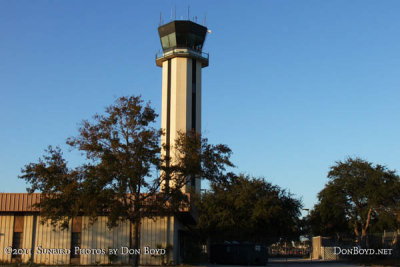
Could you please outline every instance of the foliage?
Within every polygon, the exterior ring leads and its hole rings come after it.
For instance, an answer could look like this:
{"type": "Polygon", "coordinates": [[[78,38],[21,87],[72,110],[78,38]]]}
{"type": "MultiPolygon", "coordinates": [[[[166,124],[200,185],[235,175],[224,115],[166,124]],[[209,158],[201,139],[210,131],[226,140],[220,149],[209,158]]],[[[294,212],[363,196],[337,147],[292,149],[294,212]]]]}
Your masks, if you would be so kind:
{"type": "Polygon", "coordinates": [[[232,152],[228,146],[221,144],[215,145],[209,144],[208,139],[203,137],[198,133],[194,131],[189,131],[187,132],[178,132],[178,137],[175,142],[174,150],[174,157],[175,161],[167,170],[172,173],[171,176],[186,177],[194,178],[195,177],[204,179],[214,183],[224,183],[231,173],[227,173],[227,169],[234,167],[234,166],[230,159],[232,152]]]}
{"type": "Polygon", "coordinates": [[[337,194],[337,188],[333,187],[325,188],[326,190],[320,193],[320,198],[319,203],[317,203],[311,211],[308,217],[306,217],[306,222],[311,228],[311,233],[314,235],[330,236],[334,236],[340,239],[341,236],[351,234],[350,223],[345,213],[346,207],[346,201],[345,197],[341,194],[337,194]]]}
{"type": "Polygon", "coordinates": [[[348,158],[345,162],[338,161],[336,165],[332,166],[328,174],[329,181],[323,190],[318,194],[319,202],[315,207],[311,214],[311,221],[314,232],[326,235],[334,233],[346,232],[349,228],[359,240],[363,241],[368,231],[398,230],[399,225],[398,216],[400,200],[400,179],[396,172],[381,165],[375,165],[359,158],[348,158]]]}
{"type": "Polygon", "coordinates": [[[289,193],[277,186],[271,184],[262,179],[251,178],[243,175],[237,176],[230,174],[225,178],[223,183],[215,182],[211,184],[211,190],[202,195],[199,205],[199,228],[203,235],[210,237],[216,242],[227,240],[258,242],[268,244],[275,242],[281,237],[295,237],[298,233],[298,220],[302,205],[300,200],[296,199],[289,193]]]}
{"type": "Polygon", "coordinates": [[[150,182],[145,178],[151,178],[152,171],[157,169],[160,163],[159,154],[160,154],[159,139],[161,133],[149,125],[155,121],[156,115],[149,105],[142,107],[142,100],[138,97],[122,97],[113,105],[106,109],[106,115],[94,115],[94,122],[84,121],[79,129],[79,135],[68,139],[67,144],[81,151],[88,161],[75,169],[69,169],[60,148],[49,147],[45,156],[36,163],[31,163],[25,166],[20,177],[24,179],[32,185],[27,192],[42,191],[41,208],[42,214],[56,222],[63,218],[74,217],[81,213],[95,217],[107,211],[110,225],[115,225],[121,217],[136,222],[145,199],[150,197],[158,188],[157,178],[150,182]],[[139,194],[146,191],[147,195],[139,194]]]}
{"type": "MultiPolygon", "coordinates": [[[[79,135],[68,139],[66,144],[82,152],[86,159],[84,163],[73,169],[69,168],[60,148],[49,147],[38,163],[30,163],[23,168],[21,178],[26,180],[30,185],[28,192],[41,191],[40,207],[43,220],[51,219],[53,226],[63,222],[63,227],[68,227],[69,219],[81,215],[91,216],[93,223],[98,215],[107,215],[109,227],[114,227],[122,220],[128,220],[135,226],[133,248],[138,248],[140,224],[141,218],[175,214],[181,209],[186,199],[181,189],[187,184],[190,177],[203,177],[212,180],[218,179],[225,172],[225,166],[232,166],[229,160],[231,150],[223,145],[209,145],[206,139],[195,133],[180,133],[173,148],[168,148],[163,144],[164,148],[177,152],[174,161],[162,153],[160,142],[162,131],[153,127],[157,115],[149,104],[144,105],[140,97],[120,97],[114,104],[106,108],[105,115],[95,115],[92,121],[84,120],[79,130],[79,135]],[[161,188],[164,181],[168,181],[167,186],[161,188]]],[[[134,263],[138,264],[138,256],[134,263]]]]}

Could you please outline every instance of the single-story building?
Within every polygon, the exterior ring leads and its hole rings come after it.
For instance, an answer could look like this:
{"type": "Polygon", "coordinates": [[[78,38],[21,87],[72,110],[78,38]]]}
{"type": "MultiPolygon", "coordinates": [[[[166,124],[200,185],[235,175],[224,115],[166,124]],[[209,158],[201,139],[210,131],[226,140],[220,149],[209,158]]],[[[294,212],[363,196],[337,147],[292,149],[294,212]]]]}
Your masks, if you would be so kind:
{"type": "MultiPolygon", "coordinates": [[[[18,261],[27,262],[31,261],[37,264],[57,265],[72,264],[88,265],[99,264],[128,264],[132,259],[132,255],[140,252],[140,264],[147,265],[161,265],[167,263],[179,264],[183,260],[185,237],[185,224],[174,216],[150,218],[144,218],[141,223],[140,238],[140,251],[133,251],[132,245],[134,227],[129,221],[122,221],[117,227],[109,229],[107,225],[107,216],[100,216],[92,225],[86,215],[69,220],[69,228],[63,230],[59,227],[54,228],[49,221],[42,224],[39,210],[32,205],[40,202],[40,193],[31,194],[23,193],[0,193],[0,263],[18,261]],[[109,254],[115,252],[113,256],[109,254]]],[[[182,212],[190,216],[189,209],[182,212]]]]}

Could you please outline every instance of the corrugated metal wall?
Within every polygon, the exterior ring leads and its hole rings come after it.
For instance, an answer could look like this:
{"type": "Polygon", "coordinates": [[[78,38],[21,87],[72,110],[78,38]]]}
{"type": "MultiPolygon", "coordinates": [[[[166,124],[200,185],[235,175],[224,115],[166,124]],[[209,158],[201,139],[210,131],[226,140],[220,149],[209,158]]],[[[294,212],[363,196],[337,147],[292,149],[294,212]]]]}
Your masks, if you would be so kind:
{"type": "MultiPolygon", "coordinates": [[[[97,221],[92,225],[91,225],[88,217],[83,217],[82,226],[82,238],[81,249],[103,249],[106,251],[106,255],[97,254],[93,254],[93,253],[80,256],[80,263],[85,265],[90,264],[109,264],[108,248],[117,248],[120,250],[121,247],[129,247],[130,241],[129,237],[130,235],[130,223],[126,221],[120,223],[117,227],[110,229],[107,226],[107,217],[98,217],[97,221]]],[[[125,264],[129,263],[129,255],[118,255],[118,257],[114,263],[121,263],[125,264]]]]}
{"type": "MultiPolygon", "coordinates": [[[[33,220],[37,218],[32,215],[29,216],[24,216],[24,220],[23,239],[22,248],[28,249],[32,249],[32,241],[33,235],[32,235],[35,229],[34,228],[35,225],[33,220]]],[[[23,262],[27,262],[30,260],[31,256],[32,255],[27,254],[23,254],[21,257],[21,258],[23,262]]]]}
{"type": "Polygon", "coordinates": [[[168,244],[173,247],[174,227],[174,217],[157,217],[153,219],[146,218],[142,220],[140,234],[141,235],[140,246],[142,249],[142,253],[140,257],[140,263],[146,265],[161,265],[163,261],[167,263],[171,262],[173,259],[173,252],[171,251],[168,258],[163,258],[168,255],[162,256],[153,256],[148,254],[144,254],[143,248],[147,246],[151,248],[166,248],[168,244]]]}
{"type": "MultiPolygon", "coordinates": [[[[133,226],[128,221],[122,222],[116,227],[111,229],[107,228],[107,217],[99,217],[95,223],[91,224],[88,217],[82,217],[81,249],[103,249],[107,252],[103,255],[90,253],[80,256],[80,264],[84,265],[97,264],[109,264],[108,248],[117,248],[121,253],[121,247],[130,247],[133,230],[133,226]]],[[[33,240],[34,240],[34,262],[40,264],[58,265],[70,263],[70,255],[44,254],[37,254],[37,248],[40,247],[48,249],[70,249],[71,245],[71,221],[69,228],[62,230],[58,228],[54,228],[48,221],[43,224],[40,221],[40,216],[26,215],[24,218],[23,239],[22,248],[31,249],[33,240]]],[[[140,259],[140,264],[153,265],[160,265],[164,262],[171,263],[176,257],[178,249],[174,248],[175,254],[172,250],[177,235],[174,230],[176,223],[173,217],[157,217],[153,219],[143,219],[141,224],[140,241],[141,254],[140,259]],[[144,247],[155,248],[167,248],[169,244],[170,250],[168,260],[167,255],[163,256],[153,256],[148,254],[144,254],[144,247]]],[[[14,215],[0,215],[0,261],[9,262],[12,256],[4,254],[4,247],[12,246],[14,215]]],[[[125,264],[129,264],[129,255],[119,255],[117,259],[112,263],[125,264]]],[[[31,255],[22,255],[22,261],[27,262],[31,257],[31,255]]]]}
{"type": "MultiPolygon", "coordinates": [[[[36,229],[35,248],[36,250],[40,247],[48,249],[69,249],[71,245],[71,227],[68,227],[68,229],[60,230],[59,227],[55,228],[51,225],[49,220],[43,224],[40,221],[41,219],[39,215],[37,219],[36,229]]],[[[70,264],[70,255],[53,254],[37,254],[35,250],[34,263],[55,265],[60,264],[70,264]]]]}
{"type": "Polygon", "coordinates": [[[0,216],[0,261],[9,262],[11,259],[11,255],[7,255],[3,250],[7,247],[11,247],[12,245],[13,232],[14,216],[0,216]]]}

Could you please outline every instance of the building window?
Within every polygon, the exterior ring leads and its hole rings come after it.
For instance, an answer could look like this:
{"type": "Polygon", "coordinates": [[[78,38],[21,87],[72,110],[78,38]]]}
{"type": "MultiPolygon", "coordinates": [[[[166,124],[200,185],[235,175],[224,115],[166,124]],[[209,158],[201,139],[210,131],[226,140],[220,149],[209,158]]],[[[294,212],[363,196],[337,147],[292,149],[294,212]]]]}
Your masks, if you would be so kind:
{"type": "MultiPolygon", "coordinates": [[[[24,220],[24,216],[14,216],[13,238],[12,243],[12,247],[13,251],[15,249],[17,250],[22,248],[23,242],[23,238],[24,220]]],[[[21,255],[12,255],[12,258],[21,258],[21,255]]]]}
{"type": "Polygon", "coordinates": [[[79,264],[80,254],[78,253],[77,255],[75,252],[75,247],[77,247],[81,248],[81,242],[82,222],[82,218],[83,217],[79,216],[72,219],[72,226],[71,245],[71,264],[79,264]]]}
{"type": "Polygon", "coordinates": [[[76,254],[75,251],[75,247],[81,247],[81,233],[72,233],[71,242],[71,258],[79,258],[80,256],[80,254],[76,254]]]}
{"type": "MultiPolygon", "coordinates": [[[[23,233],[21,232],[17,232],[13,234],[12,248],[13,250],[15,249],[17,250],[22,248],[23,237],[23,233]]],[[[13,253],[12,258],[21,258],[21,255],[19,254],[14,254],[13,253]]]]}

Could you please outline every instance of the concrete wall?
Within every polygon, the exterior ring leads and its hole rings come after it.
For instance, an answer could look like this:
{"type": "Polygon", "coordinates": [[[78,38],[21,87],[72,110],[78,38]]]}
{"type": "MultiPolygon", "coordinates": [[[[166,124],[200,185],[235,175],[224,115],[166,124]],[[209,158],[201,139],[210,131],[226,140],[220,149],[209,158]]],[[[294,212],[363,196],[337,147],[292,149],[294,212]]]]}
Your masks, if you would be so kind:
{"type": "MultiPolygon", "coordinates": [[[[143,219],[140,232],[141,264],[152,265],[160,265],[164,262],[173,263],[177,263],[179,250],[178,246],[177,233],[178,222],[172,217],[159,217],[152,219],[143,219]],[[144,254],[143,247],[158,248],[165,248],[169,247],[170,251],[164,256],[153,256],[144,254]]],[[[105,249],[107,253],[102,255],[89,253],[90,254],[80,255],[80,265],[109,264],[108,248],[117,248],[120,252],[122,247],[130,247],[133,230],[133,226],[128,222],[121,222],[117,227],[109,229],[107,226],[107,217],[99,217],[92,225],[87,217],[82,217],[81,249],[105,249]]],[[[54,228],[49,221],[45,221],[43,225],[40,221],[40,216],[28,215],[24,215],[24,222],[22,248],[31,249],[33,244],[34,251],[33,258],[34,262],[40,264],[55,265],[70,264],[70,255],[44,254],[37,254],[37,248],[40,247],[50,249],[71,249],[71,220],[68,229],[54,228]]],[[[0,215],[0,262],[11,262],[11,255],[5,254],[4,249],[12,246],[14,223],[14,215],[0,215]]],[[[129,255],[120,255],[120,253],[113,263],[120,264],[129,264],[129,255]]],[[[21,257],[22,262],[28,262],[32,256],[27,254],[21,257]]]]}
{"type": "Polygon", "coordinates": [[[321,247],[322,241],[321,236],[317,236],[312,238],[312,259],[320,259],[322,258],[321,253],[321,247]]]}
{"type": "MultiPolygon", "coordinates": [[[[192,70],[192,58],[180,57],[175,57],[163,62],[162,69],[162,108],[161,127],[165,132],[168,128],[168,114],[170,118],[170,136],[169,141],[171,146],[171,150],[170,154],[173,162],[176,151],[173,148],[175,141],[178,136],[178,132],[186,132],[192,128],[192,70]],[[168,111],[168,96],[170,103],[170,108],[168,111]]],[[[201,62],[196,61],[196,80],[195,84],[196,90],[196,97],[195,101],[196,105],[196,131],[201,134],[201,73],[202,67],[201,62]]],[[[195,191],[200,194],[201,183],[200,179],[196,179],[195,191]]],[[[163,135],[161,140],[163,144],[167,143],[167,135],[163,135]]],[[[183,192],[189,192],[189,188],[184,187],[183,192]]],[[[166,151],[161,152],[165,155],[166,151]]]]}
{"type": "Polygon", "coordinates": [[[318,237],[313,237],[312,242],[312,259],[329,260],[337,260],[340,258],[334,252],[334,247],[332,246],[324,246],[323,241],[324,238],[320,236],[316,236],[318,237]]]}

